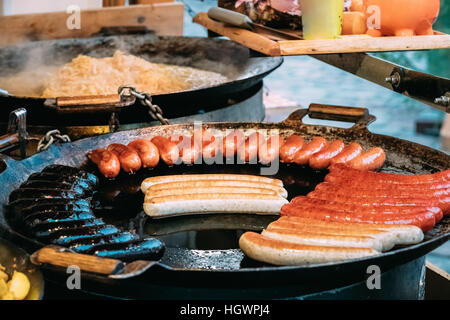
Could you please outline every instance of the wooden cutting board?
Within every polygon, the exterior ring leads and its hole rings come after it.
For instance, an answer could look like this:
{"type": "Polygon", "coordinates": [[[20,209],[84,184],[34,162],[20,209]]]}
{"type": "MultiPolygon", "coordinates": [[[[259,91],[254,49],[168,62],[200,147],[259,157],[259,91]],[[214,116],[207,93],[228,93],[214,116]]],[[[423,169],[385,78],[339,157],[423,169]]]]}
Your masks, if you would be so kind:
{"type": "Polygon", "coordinates": [[[135,5],[124,7],[120,6],[116,6],[98,9],[82,10],[80,16],[81,28],[72,30],[67,27],[67,22],[70,15],[66,12],[60,12],[4,16],[0,17],[0,46],[4,46],[27,41],[72,38],[87,38],[99,32],[102,27],[137,26],[144,26],[153,31],[158,35],[181,36],[183,33],[184,3],[174,2],[159,2],[152,0],[153,4],[135,5]]]}
{"type": "Polygon", "coordinates": [[[209,18],[207,13],[199,13],[194,17],[193,21],[205,27],[209,30],[235,41],[254,50],[270,56],[297,55],[327,54],[334,53],[369,52],[424,50],[431,49],[450,48],[450,35],[438,32],[433,35],[429,36],[395,37],[373,37],[366,35],[343,35],[336,39],[312,40],[284,40],[271,38],[266,35],[243,29],[229,26],[223,23],[215,21],[209,18]]]}

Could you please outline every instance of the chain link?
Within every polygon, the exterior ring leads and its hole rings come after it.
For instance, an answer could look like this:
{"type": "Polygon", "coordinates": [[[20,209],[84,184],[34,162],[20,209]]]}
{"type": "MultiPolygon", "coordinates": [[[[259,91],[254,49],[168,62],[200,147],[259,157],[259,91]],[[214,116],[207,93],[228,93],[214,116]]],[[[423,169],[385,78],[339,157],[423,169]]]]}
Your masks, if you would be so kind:
{"type": "Polygon", "coordinates": [[[129,97],[133,96],[141,102],[141,104],[149,108],[149,114],[151,118],[162,123],[164,125],[168,125],[170,124],[169,120],[163,117],[163,111],[159,106],[152,103],[152,97],[150,94],[137,91],[134,87],[128,86],[124,86],[119,88],[119,95],[125,97],[129,97]]]}
{"type": "Polygon", "coordinates": [[[52,144],[58,141],[65,143],[71,142],[70,136],[66,135],[61,135],[60,131],[58,130],[50,130],[52,131],[47,132],[45,136],[41,139],[40,140],[38,144],[37,151],[40,152],[47,150],[52,144]]]}

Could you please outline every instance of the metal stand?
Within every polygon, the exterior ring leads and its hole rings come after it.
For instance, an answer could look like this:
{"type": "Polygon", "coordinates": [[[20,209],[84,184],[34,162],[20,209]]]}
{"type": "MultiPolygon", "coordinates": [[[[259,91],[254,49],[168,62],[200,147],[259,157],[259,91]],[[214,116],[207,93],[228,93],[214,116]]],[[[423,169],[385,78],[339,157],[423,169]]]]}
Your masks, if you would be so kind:
{"type": "Polygon", "coordinates": [[[26,149],[28,134],[26,128],[26,116],[27,112],[25,108],[20,108],[10,113],[7,131],[7,135],[0,136],[0,153],[12,150],[13,149],[20,148],[20,154],[22,158],[26,158],[26,149]]]}
{"type": "Polygon", "coordinates": [[[344,54],[310,55],[314,58],[384,87],[419,101],[445,112],[450,113],[450,79],[438,77],[428,74],[415,71],[372,56],[365,53],[348,53],[344,54]]]}

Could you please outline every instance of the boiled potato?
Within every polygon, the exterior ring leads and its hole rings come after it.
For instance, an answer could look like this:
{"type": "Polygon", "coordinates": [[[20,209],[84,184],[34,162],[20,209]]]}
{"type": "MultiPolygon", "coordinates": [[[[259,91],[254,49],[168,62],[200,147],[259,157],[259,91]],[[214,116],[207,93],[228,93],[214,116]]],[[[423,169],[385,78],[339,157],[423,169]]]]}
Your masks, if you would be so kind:
{"type": "Polygon", "coordinates": [[[6,281],[5,281],[2,279],[0,279],[0,300],[3,299],[3,295],[4,296],[9,292],[8,287],[6,281]]]}
{"type": "Polygon", "coordinates": [[[6,270],[5,267],[0,264],[0,280],[5,280],[3,281],[7,282],[9,277],[8,276],[4,271],[6,270]]]}
{"type": "Polygon", "coordinates": [[[5,294],[2,298],[1,296],[1,300],[15,300],[15,299],[14,295],[10,292],[8,290],[7,294],[5,294]]]}
{"type": "Polygon", "coordinates": [[[6,282],[7,282],[9,277],[8,276],[4,271],[0,270],[0,280],[2,280],[6,282]]]}
{"type": "Polygon", "coordinates": [[[9,292],[11,293],[16,300],[21,300],[25,299],[29,292],[30,288],[30,284],[29,280],[26,275],[20,272],[14,271],[13,275],[11,279],[8,283],[9,292]]]}

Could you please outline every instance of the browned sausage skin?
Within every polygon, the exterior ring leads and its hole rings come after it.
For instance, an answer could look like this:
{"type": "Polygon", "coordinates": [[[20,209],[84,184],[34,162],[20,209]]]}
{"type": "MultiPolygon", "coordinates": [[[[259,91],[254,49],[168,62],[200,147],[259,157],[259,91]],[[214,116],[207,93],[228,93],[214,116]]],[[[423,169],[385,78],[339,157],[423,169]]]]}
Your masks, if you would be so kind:
{"type": "Polygon", "coordinates": [[[159,162],[160,158],[159,150],[151,141],[143,139],[138,139],[128,144],[128,148],[129,147],[137,152],[140,157],[142,162],[142,166],[145,168],[153,168],[157,166],[159,162]]]}
{"type": "Polygon", "coordinates": [[[115,178],[119,175],[121,168],[119,158],[113,153],[104,149],[97,149],[89,152],[88,157],[91,161],[97,165],[99,170],[102,175],[109,179],[115,178]]]}
{"type": "Polygon", "coordinates": [[[285,141],[284,142],[284,138],[278,135],[273,135],[264,143],[261,146],[258,153],[260,163],[265,164],[269,164],[279,158],[280,153],[280,149],[283,145],[285,141]]]}
{"type": "Polygon", "coordinates": [[[120,164],[123,171],[131,174],[136,172],[140,170],[142,166],[142,162],[137,152],[130,148],[122,144],[112,144],[108,146],[107,150],[115,154],[119,159],[120,164]]]}
{"type": "Polygon", "coordinates": [[[172,142],[167,138],[161,136],[157,136],[152,139],[151,142],[158,148],[160,155],[161,160],[166,164],[170,166],[176,165],[179,160],[179,154],[180,152],[178,147],[176,143],[172,142]]]}
{"type": "Polygon", "coordinates": [[[238,147],[238,157],[241,163],[256,163],[257,161],[258,153],[261,146],[265,141],[264,137],[260,132],[255,132],[248,136],[243,144],[238,147]]]}
{"type": "Polygon", "coordinates": [[[322,137],[316,136],[307,144],[300,150],[294,155],[294,162],[297,164],[301,165],[305,165],[309,163],[309,159],[315,154],[323,150],[327,147],[328,143],[327,140],[322,137]]]}
{"type": "Polygon", "coordinates": [[[294,157],[296,153],[302,149],[305,143],[303,137],[296,135],[291,135],[284,143],[282,147],[281,145],[280,152],[280,160],[283,162],[287,163],[291,163],[294,161],[294,157]]]}
{"type": "Polygon", "coordinates": [[[240,130],[234,130],[226,136],[223,140],[222,152],[223,156],[227,158],[231,158],[235,156],[236,155],[238,151],[238,147],[244,143],[245,142],[245,138],[244,133],[240,130]]]}

